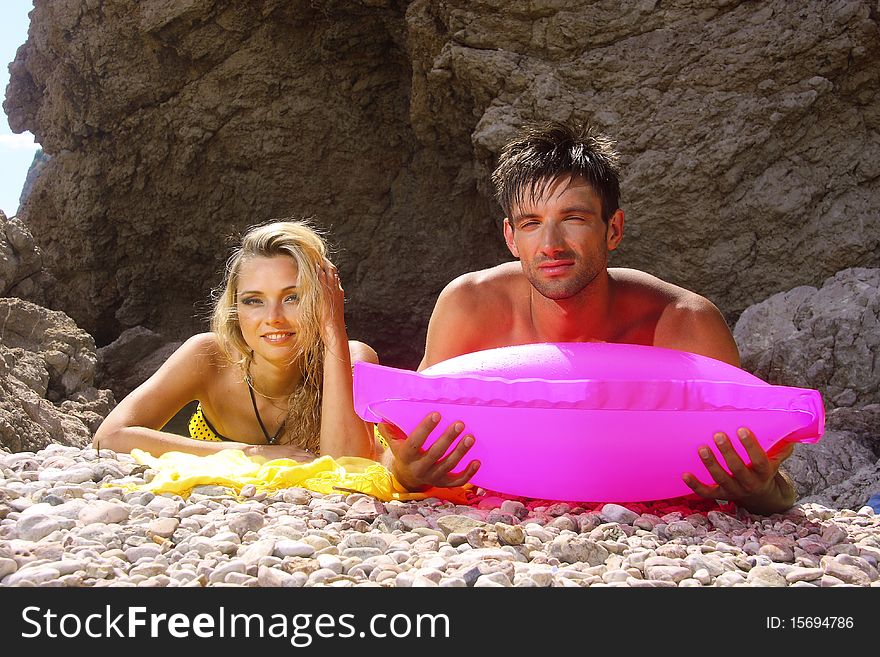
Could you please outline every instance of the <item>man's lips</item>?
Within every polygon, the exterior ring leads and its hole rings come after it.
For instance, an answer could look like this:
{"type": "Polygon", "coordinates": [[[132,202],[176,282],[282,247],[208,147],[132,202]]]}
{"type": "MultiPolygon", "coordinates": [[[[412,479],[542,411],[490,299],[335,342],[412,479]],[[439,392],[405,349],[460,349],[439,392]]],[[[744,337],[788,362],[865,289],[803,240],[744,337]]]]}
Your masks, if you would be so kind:
{"type": "Polygon", "coordinates": [[[545,261],[538,265],[538,268],[543,274],[552,276],[562,274],[568,271],[574,264],[574,260],[553,260],[549,261],[545,261]]]}

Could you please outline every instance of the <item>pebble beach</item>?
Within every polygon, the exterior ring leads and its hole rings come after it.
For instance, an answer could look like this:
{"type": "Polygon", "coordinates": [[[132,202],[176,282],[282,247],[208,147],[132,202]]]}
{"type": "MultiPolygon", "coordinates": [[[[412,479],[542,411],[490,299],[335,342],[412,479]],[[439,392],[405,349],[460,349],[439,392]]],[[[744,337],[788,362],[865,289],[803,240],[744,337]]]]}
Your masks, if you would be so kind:
{"type": "Polygon", "coordinates": [[[751,515],[729,504],[680,499],[647,503],[593,504],[526,499],[477,490],[466,506],[438,499],[384,502],[360,493],[321,494],[296,487],[267,493],[246,485],[239,493],[219,486],[198,486],[187,499],[137,489],[156,473],[127,455],[51,444],[41,452],[0,453],[0,585],[8,587],[804,587],[880,587],[880,518],[871,508],[833,509],[810,503],[796,505],[788,512],[767,517],[751,515]]]}

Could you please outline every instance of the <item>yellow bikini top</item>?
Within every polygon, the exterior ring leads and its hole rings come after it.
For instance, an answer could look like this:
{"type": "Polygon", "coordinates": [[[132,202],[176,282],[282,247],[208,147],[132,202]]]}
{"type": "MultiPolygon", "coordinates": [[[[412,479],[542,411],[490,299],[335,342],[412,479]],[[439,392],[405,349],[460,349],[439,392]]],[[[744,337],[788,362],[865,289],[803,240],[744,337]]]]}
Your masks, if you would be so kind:
{"type": "Polygon", "coordinates": [[[201,404],[199,403],[197,408],[191,417],[188,425],[190,437],[197,440],[220,442],[225,441],[231,441],[231,439],[227,438],[215,430],[213,426],[205,418],[201,404]]]}
{"type": "MultiPolygon", "coordinates": [[[[207,419],[204,414],[200,403],[191,417],[188,425],[190,437],[197,440],[220,442],[225,441],[232,441],[232,439],[226,437],[219,433],[207,419]]],[[[375,439],[384,449],[388,449],[388,445],[385,439],[378,431],[378,425],[374,425],[374,433],[375,439]]]]}

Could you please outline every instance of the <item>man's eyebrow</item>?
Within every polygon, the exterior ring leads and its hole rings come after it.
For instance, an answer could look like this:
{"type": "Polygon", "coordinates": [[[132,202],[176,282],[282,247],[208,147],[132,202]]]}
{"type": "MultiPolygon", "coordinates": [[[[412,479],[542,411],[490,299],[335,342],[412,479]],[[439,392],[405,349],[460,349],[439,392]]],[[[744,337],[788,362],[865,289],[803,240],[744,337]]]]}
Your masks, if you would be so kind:
{"type": "Polygon", "coordinates": [[[581,205],[576,205],[574,206],[566,207],[560,212],[564,214],[575,213],[587,214],[594,215],[598,213],[595,210],[587,206],[581,205]]]}
{"type": "MultiPolygon", "coordinates": [[[[596,215],[600,214],[588,206],[582,205],[576,205],[564,208],[559,212],[562,214],[578,213],[582,214],[596,215]]],[[[517,221],[528,218],[536,218],[542,216],[541,214],[534,212],[513,213],[513,220],[517,221]]]]}
{"type": "Polygon", "coordinates": [[[514,213],[513,216],[514,222],[525,218],[536,218],[540,216],[539,214],[535,213],[514,213]]]}
{"type": "MultiPolygon", "coordinates": [[[[241,290],[237,293],[240,295],[249,294],[262,294],[263,292],[259,290],[241,290]]],[[[282,287],[282,291],[295,290],[299,287],[296,285],[287,286],[283,288],[282,287]]]]}

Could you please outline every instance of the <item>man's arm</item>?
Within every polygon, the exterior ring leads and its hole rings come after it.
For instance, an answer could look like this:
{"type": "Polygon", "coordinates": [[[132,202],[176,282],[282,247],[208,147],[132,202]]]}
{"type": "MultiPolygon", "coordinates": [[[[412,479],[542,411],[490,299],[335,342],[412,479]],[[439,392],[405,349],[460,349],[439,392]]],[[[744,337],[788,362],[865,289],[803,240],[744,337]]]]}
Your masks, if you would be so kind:
{"type": "MultiPolygon", "coordinates": [[[[378,429],[388,442],[389,451],[384,454],[383,462],[392,472],[399,482],[411,490],[423,490],[429,487],[449,487],[463,485],[475,474],[480,465],[478,461],[470,461],[460,473],[452,473],[474,443],[474,437],[468,434],[460,435],[467,429],[453,417],[440,418],[439,413],[430,413],[408,436],[396,426],[386,423],[379,423],[378,429]],[[421,448],[428,437],[442,423],[448,425],[429,449],[421,448]],[[447,457],[442,456],[454,445],[447,457]]],[[[450,282],[439,295],[428,326],[425,354],[418,369],[422,370],[441,361],[484,348],[481,343],[480,305],[477,301],[478,285],[473,274],[466,274],[450,282]]]]}
{"type": "Polygon", "coordinates": [[[486,344],[481,344],[481,340],[485,335],[485,328],[480,318],[485,309],[479,301],[479,283],[475,281],[473,274],[465,274],[450,282],[440,293],[429,321],[424,356],[418,368],[419,371],[437,363],[460,355],[486,348],[486,344]]]}
{"type": "MultiPolygon", "coordinates": [[[[785,443],[778,445],[768,453],[763,450],[749,429],[741,428],[738,432],[738,438],[749,456],[750,465],[746,465],[733,447],[730,437],[723,433],[716,434],[713,439],[730,473],[722,467],[712,450],[707,446],[701,446],[699,452],[701,460],[714,481],[711,485],[702,484],[693,473],[685,473],[682,480],[699,495],[706,498],[733,500],[752,513],[769,514],[786,511],[795,503],[797,493],[792,481],[780,468],[781,463],[793,453],[793,445],[785,443]]],[[[697,295],[692,295],[672,304],[664,311],[656,327],[654,346],[676,349],[714,358],[739,367],[740,361],[737,347],[723,316],[711,302],[697,295]]]]}

